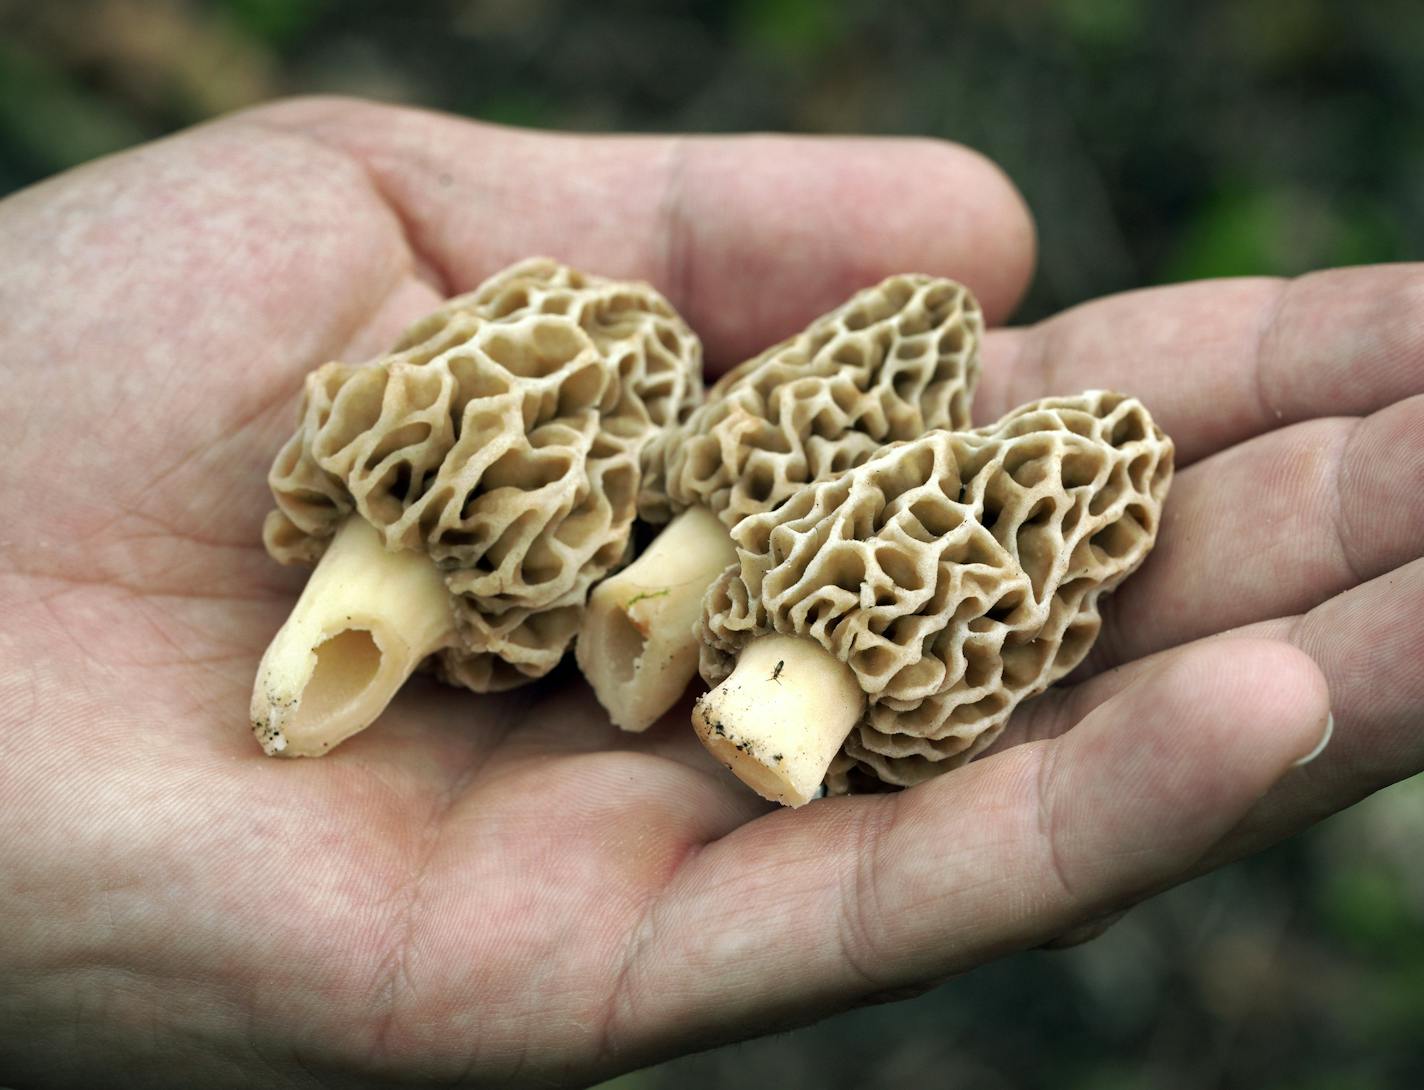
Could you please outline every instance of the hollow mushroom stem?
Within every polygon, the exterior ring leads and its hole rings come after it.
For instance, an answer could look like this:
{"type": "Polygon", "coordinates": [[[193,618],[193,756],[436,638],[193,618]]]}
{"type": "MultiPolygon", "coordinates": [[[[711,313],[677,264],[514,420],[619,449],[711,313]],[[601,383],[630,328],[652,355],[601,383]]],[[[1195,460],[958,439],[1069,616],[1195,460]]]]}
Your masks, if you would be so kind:
{"type": "Polygon", "coordinates": [[[813,799],[834,757],[865,709],[865,697],[849,667],[809,639],[776,635],[758,638],[743,650],[731,675],[697,702],[692,719],[696,732],[708,749],[743,781],[767,799],[795,807],[813,799]]]}
{"type": "Polygon", "coordinates": [[[594,587],[576,650],[577,662],[614,723],[626,731],[644,731],[677,701],[696,672],[699,646],[694,631],[706,590],[735,558],[735,550],[725,526],[705,507],[693,507],[677,516],[632,565],[594,587]]]}
{"type": "Polygon", "coordinates": [[[266,651],[259,666],[251,704],[253,730],[267,755],[318,756],[372,723],[423,659],[453,640],[454,623],[445,582],[432,560],[421,552],[388,550],[376,530],[356,515],[342,525],[308,581],[296,605],[266,651]]]}

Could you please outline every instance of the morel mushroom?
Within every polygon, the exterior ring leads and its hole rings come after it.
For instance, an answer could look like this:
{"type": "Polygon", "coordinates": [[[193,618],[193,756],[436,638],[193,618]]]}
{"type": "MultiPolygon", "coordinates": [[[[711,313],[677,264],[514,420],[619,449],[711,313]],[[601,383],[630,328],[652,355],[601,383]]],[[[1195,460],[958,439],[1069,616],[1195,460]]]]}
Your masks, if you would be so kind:
{"type": "Polygon", "coordinates": [[[775,510],[745,519],[732,532],[739,557],[708,592],[701,628],[703,677],[716,688],[697,703],[692,722],[705,745],[763,797],[795,806],[808,801],[823,783],[832,794],[881,785],[908,786],[968,761],[997,738],[1014,707],[1067,673],[1085,657],[1100,629],[1099,599],[1141,564],[1153,544],[1172,471],[1172,446],[1140,402],[1117,393],[1098,391],[1024,405],[990,426],[963,433],[940,431],[892,447],[850,472],[803,490],[775,510]]]}
{"type": "Polygon", "coordinates": [[[576,652],[579,664],[614,722],[626,730],[643,731],[677,700],[697,670],[696,626],[705,590],[736,557],[727,531],[749,515],[767,512],[818,478],[843,472],[869,459],[887,443],[919,436],[928,429],[967,427],[983,326],[981,310],[967,289],[951,281],[920,275],[898,275],[859,293],[800,333],[724,375],[685,426],[662,433],[646,450],[640,512],[649,523],[672,522],[636,562],[594,588],[576,652]]]}
{"type": "Polygon", "coordinates": [[[410,327],[388,356],[363,366],[329,363],[307,376],[300,426],[275,460],[269,480],[277,505],[264,526],[265,546],[280,562],[319,562],[298,603],[261,660],[251,706],[253,729],[268,754],[317,755],[371,723],[414,669],[433,654],[442,677],[479,692],[503,689],[546,674],[559,661],[579,626],[589,586],[626,558],[639,490],[641,450],[659,431],[684,421],[702,396],[700,344],[665,299],[647,285],[603,280],[539,258],[512,267],[410,327]]]}

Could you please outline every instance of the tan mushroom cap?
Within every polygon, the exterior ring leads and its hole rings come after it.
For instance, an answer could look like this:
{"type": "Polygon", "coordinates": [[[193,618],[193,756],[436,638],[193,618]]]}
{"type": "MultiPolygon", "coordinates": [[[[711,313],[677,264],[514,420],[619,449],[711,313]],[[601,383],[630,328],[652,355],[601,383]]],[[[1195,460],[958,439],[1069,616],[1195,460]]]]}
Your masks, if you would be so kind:
{"type": "Polygon", "coordinates": [[[981,308],[968,289],[948,279],[901,273],[860,292],[798,334],[738,366],[719,381],[683,427],[661,434],[646,449],[640,512],[645,520],[661,523],[690,506],[705,505],[730,528],[744,517],[771,509],[815,479],[842,473],[870,458],[889,442],[914,438],[933,428],[968,428],[971,397],[979,375],[979,351],[984,326],[981,308]]]}
{"type": "Polygon", "coordinates": [[[275,460],[268,479],[277,505],[263,528],[267,550],[282,563],[318,561],[336,530],[353,511],[378,530],[387,548],[422,550],[435,561],[451,594],[460,645],[439,653],[444,676],[478,691],[506,688],[545,674],[557,664],[577,630],[589,586],[625,559],[640,486],[642,448],[661,431],[684,421],[702,398],[700,343],[664,298],[649,286],[589,276],[545,258],[512,266],[409,328],[389,355],[363,366],[330,362],[307,377],[299,427],[275,460]]]}
{"type": "Polygon", "coordinates": [[[1142,563],[1154,542],[1172,471],[1173,446],[1140,402],[1120,394],[1096,390],[1076,397],[1046,399],[1018,408],[993,425],[963,433],[938,431],[891,448],[850,472],[800,491],[775,510],[743,520],[732,532],[739,559],[708,592],[702,624],[701,674],[713,686],[729,676],[742,649],[759,637],[775,634],[810,639],[851,670],[867,702],[825,781],[832,794],[879,784],[910,785],[969,760],[998,737],[1014,707],[1068,672],[1086,656],[1100,628],[1099,599],[1142,563]]]}

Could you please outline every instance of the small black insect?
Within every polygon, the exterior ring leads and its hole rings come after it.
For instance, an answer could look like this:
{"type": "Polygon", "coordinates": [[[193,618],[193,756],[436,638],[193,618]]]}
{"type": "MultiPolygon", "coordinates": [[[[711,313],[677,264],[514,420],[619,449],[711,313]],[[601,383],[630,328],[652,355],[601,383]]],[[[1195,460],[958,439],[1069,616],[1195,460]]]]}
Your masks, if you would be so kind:
{"type": "Polygon", "coordinates": [[[780,683],[779,679],[784,667],[784,660],[778,660],[774,668],[770,677],[770,680],[780,683]]]}

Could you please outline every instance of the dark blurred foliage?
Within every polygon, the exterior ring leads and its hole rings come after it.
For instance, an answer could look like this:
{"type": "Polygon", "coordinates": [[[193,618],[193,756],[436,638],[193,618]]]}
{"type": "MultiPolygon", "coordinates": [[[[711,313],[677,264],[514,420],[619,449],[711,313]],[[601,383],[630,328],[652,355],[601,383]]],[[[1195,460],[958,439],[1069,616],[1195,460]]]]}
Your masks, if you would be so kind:
{"type": "Polygon", "coordinates": [[[1240,273],[1292,273],[1323,266],[1399,258],[1424,252],[1424,10],[1417,0],[1212,0],[1187,5],[1129,0],[967,0],[958,4],[933,0],[683,0],[603,3],[551,0],[0,0],[0,192],[112,149],[278,94],[345,90],[511,123],[586,130],[784,130],[934,134],[968,143],[998,160],[1021,185],[1037,215],[1042,237],[1041,271],[1022,317],[1036,317],[1089,297],[1146,283],[1240,273]]]}
{"type": "MultiPolygon", "coordinates": [[[[906,0],[701,0],[584,3],[568,0],[0,0],[0,194],[87,159],[275,95],[312,92],[356,93],[515,124],[568,129],[916,133],[962,140],[998,160],[1023,189],[1040,223],[1041,270],[1020,318],[1035,318],[1105,292],[1192,277],[1292,273],[1333,265],[1424,256],[1424,5],[1413,0],[1202,0],[1188,5],[1129,0],[906,0]]],[[[1424,1086],[1424,780],[1417,778],[1258,858],[1173,892],[1135,911],[1098,941],[1067,952],[1021,954],[960,979],[920,999],[851,1013],[807,1029],[689,1058],[614,1080],[624,1090],[733,1086],[1100,1090],[1147,1086],[1159,1090],[1391,1090],[1424,1086]]]]}

